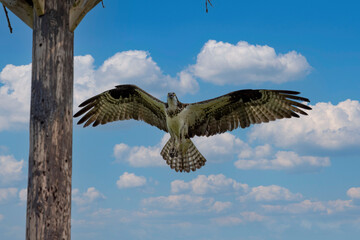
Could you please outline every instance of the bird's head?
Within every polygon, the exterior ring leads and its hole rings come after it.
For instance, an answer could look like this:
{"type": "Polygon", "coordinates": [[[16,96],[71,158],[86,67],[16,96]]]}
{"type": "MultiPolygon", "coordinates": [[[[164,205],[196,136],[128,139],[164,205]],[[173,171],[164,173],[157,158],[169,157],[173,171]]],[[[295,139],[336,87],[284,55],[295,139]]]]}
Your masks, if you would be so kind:
{"type": "Polygon", "coordinates": [[[169,106],[170,107],[177,107],[178,103],[179,102],[177,97],[175,93],[174,92],[170,92],[170,94],[169,92],[167,98],[167,102],[169,106]]]}

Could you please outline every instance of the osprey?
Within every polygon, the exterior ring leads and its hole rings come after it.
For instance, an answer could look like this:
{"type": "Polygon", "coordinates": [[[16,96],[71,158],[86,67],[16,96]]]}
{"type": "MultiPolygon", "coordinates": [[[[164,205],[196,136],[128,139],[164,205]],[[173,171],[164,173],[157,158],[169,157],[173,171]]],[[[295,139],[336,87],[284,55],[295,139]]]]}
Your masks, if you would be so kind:
{"type": "Polygon", "coordinates": [[[296,96],[299,92],[283,90],[243,90],[235,91],[213,99],[190,104],[181,103],[174,92],[168,93],[166,103],[156,98],[134,85],[120,85],[112,89],[95,96],[83,102],[79,107],[83,107],[73,117],[77,117],[85,114],[77,123],[81,124],[85,122],[84,128],[93,123],[94,127],[100,124],[104,124],[118,120],[125,120],[130,119],[141,120],[162,130],[169,133],[171,137],[165,145],[161,152],[161,156],[172,169],[189,172],[200,168],[205,165],[206,160],[203,155],[199,152],[191,140],[195,136],[210,136],[230,131],[239,127],[244,128],[248,127],[252,124],[258,124],[284,118],[299,117],[298,114],[307,115],[302,109],[312,110],[310,107],[297,101],[310,102],[307,98],[296,96]]]}

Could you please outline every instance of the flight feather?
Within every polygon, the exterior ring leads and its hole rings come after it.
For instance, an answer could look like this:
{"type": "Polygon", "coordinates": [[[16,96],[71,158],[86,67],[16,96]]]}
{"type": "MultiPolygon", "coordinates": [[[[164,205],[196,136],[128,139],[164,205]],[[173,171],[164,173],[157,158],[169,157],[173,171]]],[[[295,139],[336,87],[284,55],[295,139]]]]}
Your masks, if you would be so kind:
{"type": "Polygon", "coordinates": [[[165,103],[156,98],[134,85],[119,85],[113,89],[106,91],[87,100],[78,106],[82,108],[73,116],[76,117],[86,114],[78,121],[78,125],[84,123],[84,128],[92,123],[94,127],[98,125],[119,120],[125,120],[130,119],[141,120],[147,123],[167,132],[165,109],[165,103]]]}

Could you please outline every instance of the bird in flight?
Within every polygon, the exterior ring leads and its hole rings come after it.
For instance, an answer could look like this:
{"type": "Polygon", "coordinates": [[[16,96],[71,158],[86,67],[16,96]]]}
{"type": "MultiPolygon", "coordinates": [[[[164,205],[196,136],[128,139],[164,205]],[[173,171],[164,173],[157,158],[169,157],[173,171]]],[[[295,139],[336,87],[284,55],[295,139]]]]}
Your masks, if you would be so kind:
{"type": "Polygon", "coordinates": [[[77,122],[87,128],[91,123],[93,127],[115,121],[132,119],[141,120],[170,134],[170,138],[160,153],[163,158],[171,168],[181,172],[195,171],[205,165],[206,160],[190,139],[195,136],[210,136],[234,130],[239,127],[244,128],[248,127],[252,124],[258,124],[284,118],[299,117],[299,114],[308,115],[302,109],[311,110],[310,107],[297,101],[310,102],[307,98],[297,96],[300,92],[284,90],[250,90],[250,89],[235,91],[216,98],[189,104],[180,102],[175,93],[171,92],[167,94],[167,103],[159,100],[135,85],[118,85],[113,89],[106,91],[87,100],[79,105],[80,109],[73,117],[77,117],[86,114],[77,122]]]}

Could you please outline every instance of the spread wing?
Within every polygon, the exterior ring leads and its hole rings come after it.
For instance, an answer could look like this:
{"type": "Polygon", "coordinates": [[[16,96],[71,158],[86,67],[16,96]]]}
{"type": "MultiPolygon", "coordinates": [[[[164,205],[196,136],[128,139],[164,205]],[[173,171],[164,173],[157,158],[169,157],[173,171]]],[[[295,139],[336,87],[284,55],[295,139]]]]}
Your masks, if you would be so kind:
{"type": "Polygon", "coordinates": [[[167,132],[166,118],[165,113],[165,103],[145,92],[145,91],[134,85],[120,85],[115,88],[104,92],[89,99],[80,104],[79,107],[83,107],[73,117],[78,117],[85,114],[78,122],[79,125],[85,122],[84,127],[85,127],[93,123],[94,127],[100,124],[105,124],[112,121],[132,119],[145,121],[147,123],[167,132]]]}
{"type": "Polygon", "coordinates": [[[199,136],[208,136],[232,130],[239,127],[244,128],[248,127],[252,124],[273,121],[277,119],[299,117],[298,114],[307,115],[302,109],[312,110],[309,106],[296,101],[303,101],[310,102],[307,98],[296,96],[300,92],[281,90],[240,90],[209,100],[188,105],[187,107],[188,125],[188,137],[199,136]]]}

